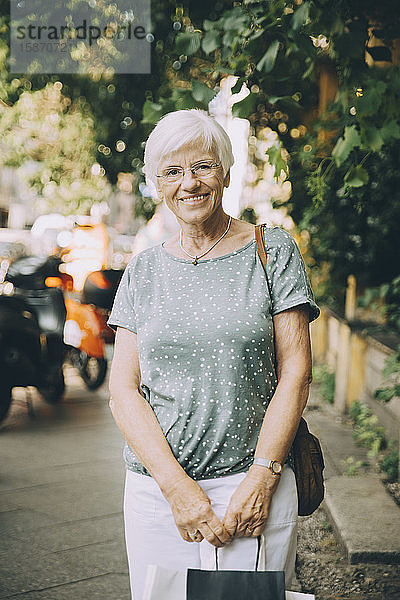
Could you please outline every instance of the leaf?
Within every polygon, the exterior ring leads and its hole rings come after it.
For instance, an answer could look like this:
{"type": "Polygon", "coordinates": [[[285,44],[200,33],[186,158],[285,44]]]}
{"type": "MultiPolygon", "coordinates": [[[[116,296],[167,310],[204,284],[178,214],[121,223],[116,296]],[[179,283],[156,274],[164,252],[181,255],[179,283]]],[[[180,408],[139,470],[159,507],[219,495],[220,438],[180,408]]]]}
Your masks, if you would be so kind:
{"type": "Polygon", "coordinates": [[[281,146],[276,146],[275,144],[265,151],[267,156],[268,156],[270,164],[274,167],[274,177],[277,178],[280,176],[283,170],[287,176],[288,174],[288,167],[287,163],[283,160],[281,152],[281,146]]]}
{"type": "Polygon", "coordinates": [[[211,68],[208,67],[204,68],[200,68],[201,72],[206,73],[208,74],[213,72],[227,74],[231,75],[235,75],[235,71],[233,69],[222,66],[219,66],[215,65],[215,67],[211,68]]]}
{"type": "Polygon", "coordinates": [[[363,95],[359,97],[356,103],[357,112],[359,115],[363,115],[367,116],[374,115],[379,109],[386,91],[387,87],[386,83],[382,81],[376,81],[372,87],[372,85],[364,90],[363,91],[363,95]]]}
{"type": "Polygon", "coordinates": [[[222,40],[223,45],[228,48],[232,52],[232,48],[235,41],[238,36],[238,32],[234,30],[228,29],[224,34],[222,40]]]}
{"type": "Polygon", "coordinates": [[[394,119],[390,120],[391,121],[386,121],[380,131],[381,135],[385,144],[395,139],[400,139],[400,126],[398,122],[394,119]]]}
{"type": "Polygon", "coordinates": [[[175,47],[178,54],[180,55],[182,54],[188,56],[195,54],[199,50],[201,43],[201,36],[200,32],[186,33],[187,32],[178,34],[175,40],[175,47]]]}
{"type": "Polygon", "coordinates": [[[195,100],[200,103],[207,105],[213,99],[216,94],[216,92],[212,90],[205,84],[201,82],[197,81],[193,81],[192,88],[192,95],[195,100]]]}
{"type": "Polygon", "coordinates": [[[205,19],[203,22],[203,27],[205,31],[209,31],[215,29],[218,23],[220,22],[216,21],[212,21],[205,19]]]}
{"type": "Polygon", "coordinates": [[[268,49],[257,65],[257,70],[265,73],[269,73],[273,68],[275,64],[279,48],[279,40],[274,40],[270,45],[268,49]]]}
{"type": "Polygon", "coordinates": [[[362,144],[364,148],[372,150],[374,152],[378,152],[381,148],[384,142],[384,141],[381,135],[380,130],[373,126],[369,126],[362,130],[361,134],[361,138],[362,144]]]}
{"type": "Polygon", "coordinates": [[[247,79],[246,77],[240,77],[232,88],[231,91],[232,94],[239,93],[241,90],[244,82],[245,83],[247,79]]]}
{"type": "Polygon", "coordinates": [[[297,30],[305,24],[309,17],[310,6],[309,2],[304,2],[294,13],[292,19],[292,29],[297,30]]]}
{"type": "Polygon", "coordinates": [[[222,20],[223,22],[223,26],[225,31],[232,30],[237,33],[243,30],[249,21],[249,16],[243,12],[243,8],[241,6],[237,6],[231,10],[226,12],[222,20]]]}
{"type": "MultiPolygon", "coordinates": [[[[181,90],[174,92],[172,97],[174,101],[174,106],[172,110],[178,110],[198,108],[201,103],[193,98],[191,91],[184,91],[181,90]]],[[[201,108],[207,108],[205,105],[201,108]]]]}
{"type": "Polygon", "coordinates": [[[258,99],[258,94],[251,93],[242,100],[238,102],[233,105],[232,110],[233,116],[241,118],[247,118],[254,112],[256,104],[258,99]]]}
{"type": "Polygon", "coordinates": [[[355,147],[360,146],[361,141],[359,133],[355,125],[350,126],[346,126],[344,132],[344,137],[339,138],[332,152],[332,156],[334,159],[337,166],[341,166],[345,160],[346,160],[350,153],[355,147]]]}
{"type": "Polygon", "coordinates": [[[156,124],[163,114],[163,109],[161,104],[157,104],[149,100],[146,100],[143,106],[143,114],[142,123],[147,123],[152,124],[156,124]]]}
{"type": "Polygon", "coordinates": [[[201,45],[204,52],[208,55],[219,47],[219,34],[217,31],[213,30],[208,30],[203,38],[201,45]]]}
{"type": "Polygon", "coordinates": [[[268,96],[268,101],[272,104],[274,104],[283,98],[285,97],[283,96],[268,96]]]}
{"type": "Polygon", "coordinates": [[[279,102],[284,106],[282,107],[287,107],[287,110],[300,109],[300,104],[291,96],[270,96],[269,95],[268,100],[271,104],[275,104],[279,102]]]}
{"type": "Polygon", "coordinates": [[[362,186],[368,183],[369,179],[368,172],[361,166],[359,165],[355,167],[350,169],[346,174],[344,180],[347,186],[357,188],[362,186]]]}
{"type": "Polygon", "coordinates": [[[365,18],[358,18],[347,22],[343,32],[336,35],[331,36],[335,53],[338,54],[339,62],[346,61],[351,58],[355,59],[364,60],[365,44],[367,40],[367,30],[365,18]]]}

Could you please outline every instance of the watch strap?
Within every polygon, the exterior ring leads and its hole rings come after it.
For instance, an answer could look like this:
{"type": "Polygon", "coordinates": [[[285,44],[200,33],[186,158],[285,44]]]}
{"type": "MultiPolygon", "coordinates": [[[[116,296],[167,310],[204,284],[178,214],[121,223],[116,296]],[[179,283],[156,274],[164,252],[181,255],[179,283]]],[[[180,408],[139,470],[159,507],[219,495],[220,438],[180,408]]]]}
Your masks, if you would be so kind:
{"type": "Polygon", "coordinates": [[[280,475],[280,474],[282,470],[282,465],[276,460],[267,459],[263,458],[256,458],[252,461],[254,465],[258,465],[269,469],[275,475],[280,475]],[[273,469],[274,464],[279,465],[279,469],[277,470],[273,469]]]}

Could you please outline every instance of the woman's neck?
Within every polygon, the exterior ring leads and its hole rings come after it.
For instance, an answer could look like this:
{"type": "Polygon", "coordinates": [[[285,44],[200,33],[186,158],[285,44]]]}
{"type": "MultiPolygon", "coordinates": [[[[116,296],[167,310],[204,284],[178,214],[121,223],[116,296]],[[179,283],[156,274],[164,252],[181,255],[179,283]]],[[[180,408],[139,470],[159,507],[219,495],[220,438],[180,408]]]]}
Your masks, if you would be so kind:
{"type": "Polygon", "coordinates": [[[180,223],[182,231],[181,236],[182,242],[185,248],[189,251],[193,250],[193,253],[199,253],[200,251],[205,249],[215,241],[226,231],[229,221],[229,216],[222,211],[216,215],[212,215],[207,221],[200,223],[180,223]]]}

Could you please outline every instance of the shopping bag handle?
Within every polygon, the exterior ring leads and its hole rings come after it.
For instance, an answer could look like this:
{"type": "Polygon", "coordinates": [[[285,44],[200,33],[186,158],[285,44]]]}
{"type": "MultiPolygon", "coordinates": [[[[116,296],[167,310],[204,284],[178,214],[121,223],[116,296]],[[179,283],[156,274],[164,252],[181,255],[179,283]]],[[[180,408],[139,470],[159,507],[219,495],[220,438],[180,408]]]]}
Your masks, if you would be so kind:
{"type": "MultiPolygon", "coordinates": [[[[261,535],[257,536],[257,552],[255,566],[254,571],[256,572],[258,571],[259,561],[261,546],[261,535]]],[[[218,554],[218,548],[215,548],[215,561],[216,571],[219,571],[218,554]]]]}

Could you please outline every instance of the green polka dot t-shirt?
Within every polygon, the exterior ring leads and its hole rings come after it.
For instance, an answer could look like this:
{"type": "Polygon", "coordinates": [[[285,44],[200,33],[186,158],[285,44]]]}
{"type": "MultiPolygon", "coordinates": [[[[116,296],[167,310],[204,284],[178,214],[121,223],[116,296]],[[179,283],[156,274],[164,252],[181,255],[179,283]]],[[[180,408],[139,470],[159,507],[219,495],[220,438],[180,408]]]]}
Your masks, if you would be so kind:
{"type": "MultiPolygon", "coordinates": [[[[160,245],[146,250],[133,258],[127,266],[116,295],[109,323],[113,327],[123,327],[137,334],[142,389],[155,414],[174,455],[190,477],[197,480],[218,477],[246,471],[251,464],[265,411],[277,385],[274,363],[272,315],[303,303],[309,306],[310,321],[318,316],[319,310],[315,303],[299,250],[293,238],[281,228],[265,228],[267,252],[267,266],[271,297],[262,265],[258,257],[255,238],[237,251],[219,257],[200,260],[196,266],[190,260],[173,257],[160,245]]],[[[139,462],[129,446],[125,444],[124,457],[128,470],[148,475],[147,471],[139,462]]]]}

